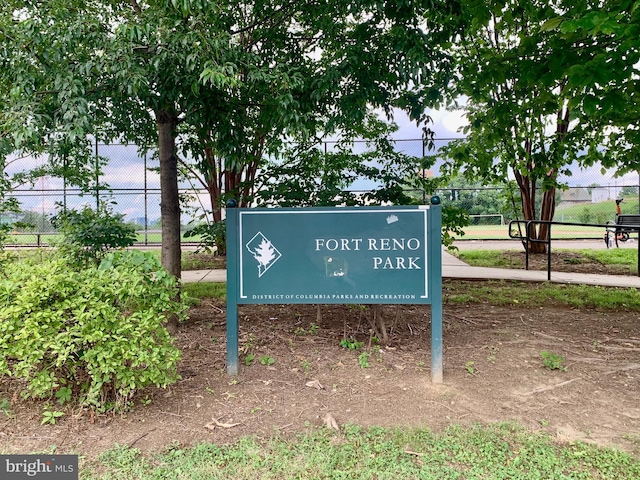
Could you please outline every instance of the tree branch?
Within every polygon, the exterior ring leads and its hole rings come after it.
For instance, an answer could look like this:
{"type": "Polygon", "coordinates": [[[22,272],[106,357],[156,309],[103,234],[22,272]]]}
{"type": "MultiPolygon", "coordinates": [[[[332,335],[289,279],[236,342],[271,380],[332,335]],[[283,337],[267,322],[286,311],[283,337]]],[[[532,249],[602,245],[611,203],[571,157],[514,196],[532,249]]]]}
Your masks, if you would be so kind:
{"type": "Polygon", "coordinates": [[[137,1],[138,0],[129,0],[129,2],[133,9],[137,14],[142,14],[142,10],[140,6],[137,1]]]}

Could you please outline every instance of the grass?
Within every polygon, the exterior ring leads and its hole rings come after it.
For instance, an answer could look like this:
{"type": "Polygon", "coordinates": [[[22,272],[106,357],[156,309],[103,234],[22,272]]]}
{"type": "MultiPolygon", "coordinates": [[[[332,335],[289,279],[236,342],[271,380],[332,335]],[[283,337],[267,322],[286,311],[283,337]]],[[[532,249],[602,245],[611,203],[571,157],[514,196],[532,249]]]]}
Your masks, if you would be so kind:
{"type": "MultiPolygon", "coordinates": [[[[609,200],[597,203],[571,204],[568,202],[561,202],[556,209],[554,217],[555,221],[586,223],[582,220],[588,220],[588,223],[606,223],[607,220],[613,220],[615,213],[615,200],[609,200]]],[[[638,213],[638,196],[626,196],[621,204],[621,209],[622,213],[638,213]]]]}
{"type": "Polygon", "coordinates": [[[579,250],[576,252],[585,257],[604,264],[628,265],[637,266],[637,258],[638,252],[636,248],[611,248],[613,249],[593,250],[579,250]]]}
{"type": "Polygon", "coordinates": [[[226,283],[204,282],[196,282],[183,284],[182,290],[187,294],[187,296],[193,299],[218,299],[226,302],[226,283]]]}
{"type": "Polygon", "coordinates": [[[81,468],[81,478],[89,480],[134,478],[138,480],[168,479],[316,479],[361,478],[394,479],[399,478],[454,479],[605,478],[629,479],[640,478],[640,460],[618,450],[600,448],[582,443],[558,444],[548,435],[531,433],[515,424],[475,425],[470,427],[452,426],[439,433],[426,429],[386,429],[378,427],[364,428],[346,425],[340,434],[326,429],[310,429],[305,433],[292,438],[273,437],[265,440],[245,437],[230,445],[201,444],[191,448],[176,447],[155,455],[142,455],[138,450],[118,445],[101,456],[100,460],[81,468]]]}
{"type": "MultiPolygon", "coordinates": [[[[570,251],[579,255],[587,261],[611,265],[625,265],[629,266],[631,272],[637,273],[637,249],[633,248],[613,248],[600,250],[590,249],[571,250],[561,249],[552,249],[552,252],[562,252],[570,251]]],[[[453,253],[464,262],[472,266],[503,268],[522,268],[522,265],[513,263],[510,259],[502,255],[500,251],[496,250],[458,250],[453,253]]]]}
{"type": "Polygon", "coordinates": [[[597,286],[557,284],[551,283],[525,283],[513,281],[478,281],[445,281],[443,288],[444,303],[462,304],[467,303],[490,303],[494,305],[512,305],[516,304],[522,307],[540,307],[567,306],[575,308],[640,310],[640,294],[636,288],[610,288],[597,286]]]}
{"type": "MultiPolygon", "coordinates": [[[[462,304],[486,302],[489,297],[492,304],[499,305],[517,304],[524,307],[559,306],[567,306],[575,308],[640,310],[640,292],[634,288],[611,288],[594,286],[545,283],[526,283],[503,281],[465,282],[461,283],[454,281],[444,283],[443,295],[445,302],[462,304]]],[[[572,250],[590,261],[612,264],[629,265],[631,272],[635,272],[637,263],[637,251],[633,249],[606,249],[601,250],[572,250]]],[[[522,269],[522,265],[512,265],[509,259],[500,255],[500,251],[490,250],[472,250],[468,251],[457,251],[456,254],[460,259],[473,266],[505,268],[517,267],[522,269]]]]}
{"type": "Polygon", "coordinates": [[[183,252],[181,260],[182,268],[183,271],[190,270],[215,269],[222,269],[226,268],[226,257],[212,254],[197,254],[193,252],[183,252]]]}
{"type": "Polygon", "coordinates": [[[516,268],[510,258],[501,255],[501,252],[496,250],[455,250],[457,251],[450,252],[470,266],[499,268],[516,268]]]}

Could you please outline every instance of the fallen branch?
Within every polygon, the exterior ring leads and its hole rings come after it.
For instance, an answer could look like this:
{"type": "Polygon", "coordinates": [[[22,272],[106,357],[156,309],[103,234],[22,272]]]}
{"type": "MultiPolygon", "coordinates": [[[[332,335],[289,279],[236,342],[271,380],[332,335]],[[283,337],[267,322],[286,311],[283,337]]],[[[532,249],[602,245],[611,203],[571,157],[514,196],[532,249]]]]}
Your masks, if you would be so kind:
{"type": "Polygon", "coordinates": [[[636,352],[640,351],[640,349],[632,347],[633,346],[626,347],[622,346],[600,345],[596,348],[599,348],[610,351],[616,352],[636,352]]]}
{"type": "Polygon", "coordinates": [[[150,430],[136,438],[136,439],[129,444],[129,446],[130,448],[134,446],[137,442],[147,436],[147,435],[157,429],[155,428],[154,428],[150,430]]]}
{"type": "Polygon", "coordinates": [[[405,453],[409,455],[418,456],[416,457],[421,457],[425,455],[424,453],[420,453],[408,450],[404,450],[404,454],[405,453]]]}
{"type": "Polygon", "coordinates": [[[565,342],[565,339],[558,337],[557,337],[540,332],[534,331],[533,334],[547,339],[563,342],[565,342]]]}
{"type": "Polygon", "coordinates": [[[631,370],[640,369],[640,364],[632,364],[616,369],[608,371],[603,373],[603,375],[609,375],[617,373],[631,370]]]}
{"type": "MultiPolygon", "coordinates": [[[[477,325],[478,322],[473,320],[471,320],[461,316],[455,315],[448,313],[446,313],[446,317],[453,317],[454,318],[458,320],[460,320],[466,323],[474,325],[477,325]]],[[[445,321],[447,321],[447,320],[445,317],[445,321]]],[[[495,322],[498,323],[500,322],[495,322]]]]}
{"type": "Polygon", "coordinates": [[[571,379],[551,386],[543,387],[534,390],[529,392],[519,394],[525,396],[532,395],[534,394],[552,390],[569,384],[573,382],[581,379],[581,377],[576,377],[578,378],[571,379]]]}
{"type": "Polygon", "coordinates": [[[609,338],[599,343],[612,342],[623,343],[636,344],[640,344],[640,340],[634,339],[614,338],[609,338]]]}
{"type": "Polygon", "coordinates": [[[222,423],[217,420],[218,419],[213,418],[212,421],[205,425],[205,429],[206,428],[213,430],[217,427],[219,427],[227,429],[235,427],[242,424],[241,422],[235,423],[222,423]]]}

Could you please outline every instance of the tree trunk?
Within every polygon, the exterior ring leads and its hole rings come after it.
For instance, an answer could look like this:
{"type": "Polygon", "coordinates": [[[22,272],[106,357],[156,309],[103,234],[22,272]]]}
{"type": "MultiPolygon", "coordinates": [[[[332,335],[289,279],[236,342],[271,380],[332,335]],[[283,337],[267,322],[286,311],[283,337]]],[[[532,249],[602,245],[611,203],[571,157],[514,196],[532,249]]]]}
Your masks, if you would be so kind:
{"type": "Polygon", "coordinates": [[[162,236],[161,259],[162,264],[169,273],[179,279],[181,278],[180,216],[177,159],[175,148],[175,131],[177,124],[177,116],[173,113],[159,110],[156,114],[159,140],[158,139],[160,171],[161,195],[161,220],[162,236]]]}
{"type": "Polygon", "coordinates": [[[220,171],[221,165],[218,165],[218,160],[213,149],[209,147],[205,149],[205,165],[204,171],[205,186],[209,195],[212,211],[212,219],[214,223],[220,222],[222,219],[222,206],[221,201],[222,191],[221,176],[220,171]]]}
{"type": "MultiPolygon", "coordinates": [[[[541,205],[539,218],[536,217],[536,206],[535,201],[536,181],[532,177],[524,175],[516,171],[515,176],[521,195],[521,201],[524,220],[533,220],[552,221],[555,211],[556,201],[555,197],[556,193],[556,186],[552,187],[548,190],[544,191],[541,205]]],[[[548,225],[542,224],[532,225],[527,233],[530,239],[545,241],[550,238],[550,230],[548,225]]],[[[530,253],[536,254],[539,253],[543,254],[546,253],[546,244],[539,242],[531,242],[528,247],[530,253]]],[[[556,176],[556,170],[552,169],[548,174],[550,176],[556,176]]]]}
{"type": "Polygon", "coordinates": [[[373,304],[371,309],[372,311],[372,315],[370,319],[370,323],[372,327],[373,332],[378,338],[381,343],[385,345],[389,343],[389,338],[382,305],[378,304],[373,304]]]}
{"type": "Polygon", "coordinates": [[[228,169],[223,159],[218,156],[213,148],[207,147],[204,152],[204,185],[208,192],[212,208],[212,218],[215,223],[221,221],[224,204],[222,200],[223,195],[231,195],[238,203],[238,207],[248,207],[251,203],[255,179],[263,153],[266,140],[265,136],[260,136],[253,147],[252,151],[247,153],[247,158],[245,162],[234,169],[228,169]]]}

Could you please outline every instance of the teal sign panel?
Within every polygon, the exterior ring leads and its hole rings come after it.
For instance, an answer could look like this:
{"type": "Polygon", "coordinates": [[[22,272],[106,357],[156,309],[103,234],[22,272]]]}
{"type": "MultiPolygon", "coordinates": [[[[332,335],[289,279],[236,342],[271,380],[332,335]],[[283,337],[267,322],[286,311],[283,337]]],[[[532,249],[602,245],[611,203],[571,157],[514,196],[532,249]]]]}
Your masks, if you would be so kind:
{"type": "Polygon", "coordinates": [[[334,208],[330,209],[264,209],[260,210],[240,209],[238,213],[239,240],[238,302],[263,304],[278,303],[375,303],[396,304],[429,303],[428,216],[428,209],[391,209],[334,208]]]}
{"type": "Polygon", "coordinates": [[[437,367],[441,379],[441,305],[442,299],[441,234],[441,207],[437,205],[397,207],[351,207],[272,209],[227,208],[227,241],[228,373],[237,373],[237,304],[432,304],[432,345],[436,337],[435,351],[440,353],[437,367]]]}

